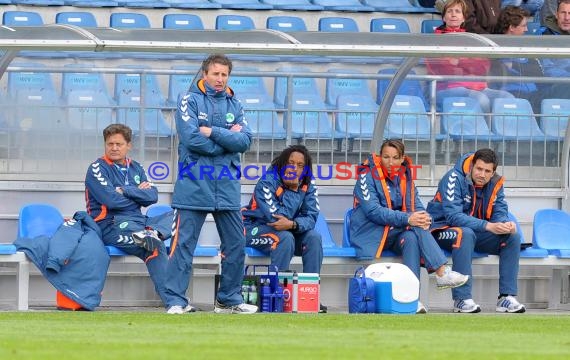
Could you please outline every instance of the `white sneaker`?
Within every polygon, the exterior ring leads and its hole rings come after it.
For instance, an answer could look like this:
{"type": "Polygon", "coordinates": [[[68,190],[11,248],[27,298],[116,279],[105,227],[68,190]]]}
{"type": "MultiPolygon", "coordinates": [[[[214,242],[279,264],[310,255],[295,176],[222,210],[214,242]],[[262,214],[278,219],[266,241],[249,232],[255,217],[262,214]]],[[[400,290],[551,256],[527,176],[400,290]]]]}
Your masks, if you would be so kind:
{"type": "Polygon", "coordinates": [[[473,301],[473,299],[458,299],[460,300],[455,300],[454,305],[454,307],[453,311],[459,313],[477,313],[481,311],[481,310],[480,306],[473,301]]]}
{"type": "Polygon", "coordinates": [[[526,310],[525,306],[517,301],[517,299],[513,296],[509,295],[505,297],[505,296],[499,298],[497,303],[496,312],[517,313],[524,313],[526,310]]]}
{"type": "Polygon", "coordinates": [[[427,313],[427,309],[422,303],[418,301],[418,304],[416,314],[425,314],[427,313]]]}
{"type": "Polygon", "coordinates": [[[436,278],[437,288],[440,290],[450,288],[455,288],[463,285],[469,280],[469,276],[461,274],[457,272],[451,270],[450,266],[445,266],[444,274],[441,277],[436,274],[436,278]]]}
{"type": "Polygon", "coordinates": [[[220,303],[216,299],[215,305],[214,312],[220,314],[252,314],[258,312],[258,307],[254,305],[243,303],[237,305],[229,306],[224,305],[220,303]]]}
{"type": "Polygon", "coordinates": [[[196,308],[189,304],[187,306],[183,308],[182,306],[178,305],[171,306],[167,311],[167,314],[182,314],[196,311],[196,308]]]}

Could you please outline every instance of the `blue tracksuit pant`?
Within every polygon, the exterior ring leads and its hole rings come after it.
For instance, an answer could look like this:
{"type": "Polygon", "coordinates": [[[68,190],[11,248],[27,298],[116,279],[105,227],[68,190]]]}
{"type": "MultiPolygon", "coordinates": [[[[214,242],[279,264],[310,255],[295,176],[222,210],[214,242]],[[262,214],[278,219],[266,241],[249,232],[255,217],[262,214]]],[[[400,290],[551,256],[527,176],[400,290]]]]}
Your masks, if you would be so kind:
{"type": "Polygon", "coordinates": [[[428,271],[434,271],[446,263],[447,259],[443,252],[434,239],[430,232],[416,227],[413,227],[407,230],[399,229],[391,229],[386,240],[385,249],[389,249],[393,251],[397,254],[403,256],[403,263],[411,269],[418,279],[420,279],[420,273],[421,259],[425,261],[425,266],[428,271]]]}
{"type": "Polygon", "coordinates": [[[252,227],[248,226],[246,233],[246,240],[247,246],[255,248],[270,255],[271,259],[271,264],[277,266],[279,271],[289,270],[290,262],[294,255],[302,256],[303,266],[303,272],[308,273],[320,273],[323,257],[322,241],[321,236],[318,232],[311,230],[301,233],[293,233],[290,231],[276,231],[273,227],[265,225],[252,227]]]}
{"type": "MultiPolygon", "coordinates": [[[[171,241],[171,251],[169,257],[167,269],[166,289],[167,299],[166,304],[167,308],[176,305],[184,307],[189,303],[186,295],[192,270],[193,254],[197,245],[198,239],[208,211],[203,211],[180,209],[176,209],[174,217],[174,228],[171,241]]],[[[241,293],[241,289],[244,272],[244,250],[245,242],[244,229],[240,210],[231,211],[216,211],[212,212],[221,241],[221,278],[216,300],[225,305],[230,306],[241,304],[243,300],[241,293]]]]}
{"type": "Polygon", "coordinates": [[[158,231],[163,239],[169,238],[171,233],[172,215],[172,211],[155,217],[149,218],[145,216],[136,216],[130,217],[118,216],[113,219],[108,219],[101,221],[98,224],[102,232],[102,238],[105,245],[110,245],[114,246],[128,254],[136,256],[144,261],[156,291],[161,299],[163,304],[166,304],[165,284],[166,274],[166,268],[168,260],[165,244],[161,242],[159,248],[153,252],[148,252],[143,248],[135,244],[132,238],[132,233],[142,230],[147,226],[152,228],[158,231]]]}
{"type": "Polygon", "coordinates": [[[465,275],[470,275],[469,281],[464,285],[460,287],[452,289],[452,295],[454,300],[461,299],[472,299],[472,257],[474,251],[496,255],[499,255],[499,294],[517,295],[517,280],[519,267],[520,245],[520,234],[516,233],[514,234],[498,235],[486,231],[482,232],[475,232],[471,229],[462,227],[460,228],[455,227],[442,230],[434,231],[434,236],[441,247],[452,252],[453,270],[461,273],[465,275]]]}

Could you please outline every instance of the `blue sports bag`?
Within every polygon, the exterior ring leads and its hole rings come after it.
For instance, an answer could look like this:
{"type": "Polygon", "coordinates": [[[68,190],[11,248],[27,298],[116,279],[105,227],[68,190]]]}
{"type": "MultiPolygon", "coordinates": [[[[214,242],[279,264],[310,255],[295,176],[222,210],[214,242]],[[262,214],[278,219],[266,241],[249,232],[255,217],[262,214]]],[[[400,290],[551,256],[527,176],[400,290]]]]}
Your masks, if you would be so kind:
{"type": "Polygon", "coordinates": [[[348,305],[349,313],[375,313],[375,283],[371,278],[367,278],[363,267],[361,267],[356,270],[354,277],[349,279],[348,300],[348,305]]]}

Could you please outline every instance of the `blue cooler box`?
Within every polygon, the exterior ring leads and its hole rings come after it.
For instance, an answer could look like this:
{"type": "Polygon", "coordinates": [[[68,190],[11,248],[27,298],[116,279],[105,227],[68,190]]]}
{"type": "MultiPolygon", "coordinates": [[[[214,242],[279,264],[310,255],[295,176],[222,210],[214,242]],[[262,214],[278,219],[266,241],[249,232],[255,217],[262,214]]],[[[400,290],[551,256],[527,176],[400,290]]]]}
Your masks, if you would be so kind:
{"type": "Polygon", "coordinates": [[[419,298],[419,281],[411,270],[407,266],[397,263],[379,263],[368,266],[365,271],[366,276],[371,278],[375,281],[376,309],[376,313],[401,314],[415,314],[417,309],[419,298]]]}

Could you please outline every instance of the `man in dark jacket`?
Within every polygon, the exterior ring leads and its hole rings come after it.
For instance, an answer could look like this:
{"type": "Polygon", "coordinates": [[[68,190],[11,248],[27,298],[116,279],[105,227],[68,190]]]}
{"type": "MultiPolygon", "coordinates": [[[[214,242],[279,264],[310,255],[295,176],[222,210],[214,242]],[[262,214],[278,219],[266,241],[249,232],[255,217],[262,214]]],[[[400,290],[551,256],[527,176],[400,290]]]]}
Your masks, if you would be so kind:
{"type": "Polygon", "coordinates": [[[161,239],[170,238],[172,221],[172,214],[166,214],[152,218],[148,218],[141,213],[141,208],[156,203],[158,199],[158,190],[147,178],[145,171],[139,163],[126,156],[131,149],[132,129],[122,124],[111,124],[102,131],[105,143],[105,155],[92,163],[88,168],[85,180],[85,195],[87,211],[99,226],[101,230],[103,242],[116,247],[128,254],[136,256],[145,262],[156,291],[165,304],[165,285],[166,265],[168,260],[165,246],[161,239]],[[153,230],[144,229],[151,226],[153,230]]]}
{"type": "MultiPolygon", "coordinates": [[[[462,156],[453,168],[446,173],[439,183],[435,198],[428,203],[427,210],[433,219],[431,230],[436,240],[442,248],[452,252],[453,269],[463,274],[472,275],[472,251],[476,251],[499,255],[499,296],[496,308],[496,312],[521,313],[525,311],[525,306],[516,300],[520,250],[520,234],[516,232],[516,224],[509,220],[507,204],[504,197],[503,183],[504,178],[495,173],[498,163],[496,155],[492,149],[481,149],[474,153],[462,156]]],[[[454,312],[476,313],[482,310],[472,299],[472,276],[464,286],[451,289],[454,302],[454,312]]]]}
{"type": "Polygon", "coordinates": [[[492,34],[500,14],[501,4],[501,0],[465,0],[469,9],[465,24],[466,31],[469,32],[481,34],[492,34]]]}
{"type": "MultiPolygon", "coordinates": [[[[545,20],[542,35],[570,35],[570,0],[560,0],[558,3],[556,14],[552,16],[548,16],[545,20]]],[[[551,77],[570,77],[570,58],[544,58],[542,61],[545,75],[551,77]]],[[[548,97],[555,98],[569,98],[570,85],[567,83],[556,83],[554,84],[548,84],[550,88],[549,90],[548,97]]]]}
{"type": "Polygon", "coordinates": [[[180,96],[176,116],[176,125],[179,141],[179,172],[173,193],[172,206],[175,210],[175,224],[167,273],[168,314],[181,314],[188,312],[189,306],[186,294],[191,274],[193,255],[202,226],[208,213],[212,213],[220,236],[222,261],[221,278],[214,311],[218,313],[238,313],[247,314],[257,312],[257,307],[243,303],[241,291],[244,269],[244,251],[245,241],[244,230],[240,209],[240,154],[248,150],[251,142],[251,133],[244,118],[243,107],[226,84],[232,69],[232,62],[225,55],[211,55],[203,61],[201,69],[203,78],[193,85],[188,93],[180,96]]]}

